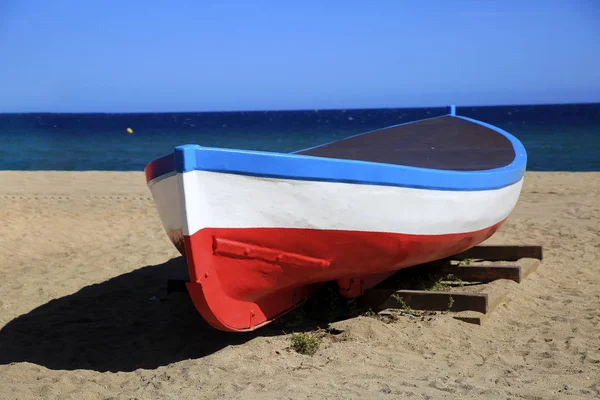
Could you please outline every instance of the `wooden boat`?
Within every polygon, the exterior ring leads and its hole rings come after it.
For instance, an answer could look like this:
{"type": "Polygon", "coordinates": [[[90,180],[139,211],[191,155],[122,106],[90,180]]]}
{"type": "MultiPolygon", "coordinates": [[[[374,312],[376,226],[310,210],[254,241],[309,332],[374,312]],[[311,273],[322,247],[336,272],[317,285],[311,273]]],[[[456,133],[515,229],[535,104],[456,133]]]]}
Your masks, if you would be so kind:
{"type": "Polygon", "coordinates": [[[495,233],[513,210],[520,195],[527,159],[526,151],[518,139],[497,127],[455,114],[455,108],[451,105],[448,114],[377,130],[290,154],[212,148],[190,145],[177,146],[172,153],[151,162],[145,168],[146,179],[168,237],[186,259],[190,278],[186,285],[194,305],[205,320],[215,328],[226,331],[249,331],[266,324],[301,304],[321,282],[336,281],[341,294],[349,298],[358,296],[400,269],[451,256],[479,244],[495,233]]]}

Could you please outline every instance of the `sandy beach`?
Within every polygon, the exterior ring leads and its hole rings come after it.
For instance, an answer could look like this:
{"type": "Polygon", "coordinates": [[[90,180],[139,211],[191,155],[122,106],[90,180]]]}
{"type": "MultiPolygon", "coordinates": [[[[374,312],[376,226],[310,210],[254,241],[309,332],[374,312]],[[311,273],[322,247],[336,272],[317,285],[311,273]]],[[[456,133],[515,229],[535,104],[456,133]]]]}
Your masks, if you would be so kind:
{"type": "Polygon", "coordinates": [[[0,179],[0,400],[55,399],[343,399],[446,398],[525,399],[600,398],[600,173],[527,173],[521,199],[508,221],[486,244],[543,244],[545,257],[538,270],[515,288],[510,298],[496,309],[482,326],[464,323],[440,312],[427,320],[406,317],[389,324],[366,315],[334,323],[344,333],[326,336],[315,356],[300,355],[290,348],[290,336],[271,328],[248,334],[226,333],[214,330],[201,319],[184,292],[166,296],[166,279],[185,272],[185,264],[166,236],[141,172],[1,172],[0,179]]]}

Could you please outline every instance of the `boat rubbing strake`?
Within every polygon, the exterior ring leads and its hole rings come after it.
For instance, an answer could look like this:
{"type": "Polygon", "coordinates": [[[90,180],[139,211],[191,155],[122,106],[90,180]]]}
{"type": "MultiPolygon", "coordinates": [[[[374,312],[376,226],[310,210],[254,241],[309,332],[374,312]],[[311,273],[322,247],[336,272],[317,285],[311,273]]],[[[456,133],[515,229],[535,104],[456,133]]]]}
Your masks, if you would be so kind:
{"type": "Polygon", "coordinates": [[[509,133],[488,124],[456,115],[452,107],[450,114],[374,131],[290,154],[210,148],[193,145],[177,146],[172,153],[151,162],[145,167],[146,178],[163,225],[171,241],[186,258],[190,279],[186,285],[193,302],[204,319],[217,329],[229,331],[244,331],[256,329],[298,306],[323,282],[336,281],[341,294],[349,298],[356,297],[400,269],[450,256],[479,244],[495,233],[513,210],[521,192],[527,157],[523,145],[509,133]]]}

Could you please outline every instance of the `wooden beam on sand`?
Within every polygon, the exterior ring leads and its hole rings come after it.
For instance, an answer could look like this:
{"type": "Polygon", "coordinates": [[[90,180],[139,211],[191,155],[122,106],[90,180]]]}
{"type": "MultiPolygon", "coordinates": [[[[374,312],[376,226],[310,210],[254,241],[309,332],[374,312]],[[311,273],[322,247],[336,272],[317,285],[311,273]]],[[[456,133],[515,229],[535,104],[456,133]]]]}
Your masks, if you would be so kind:
{"type": "Polygon", "coordinates": [[[446,275],[450,274],[459,279],[464,281],[479,282],[490,282],[499,279],[508,279],[520,283],[522,278],[520,266],[471,266],[449,265],[436,270],[439,272],[446,275]]]}
{"type": "Polygon", "coordinates": [[[415,310],[448,311],[464,311],[469,310],[483,313],[487,313],[489,308],[489,303],[488,294],[482,293],[469,293],[415,290],[372,289],[370,289],[361,296],[359,303],[359,307],[369,308],[373,310],[395,309],[401,309],[405,307],[415,310]],[[402,302],[398,301],[402,298],[402,302]]]}
{"type": "Polygon", "coordinates": [[[496,265],[461,265],[443,264],[436,267],[436,272],[446,275],[452,275],[456,278],[466,281],[475,282],[490,282],[501,279],[511,280],[519,283],[535,270],[541,261],[534,259],[528,259],[526,260],[521,260],[520,265],[504,265],[500,266],[496,265]]]}
{"type": "Polygon", "coordinates": [[[449,258],[453,260],[478,259],[489,261],[516,261],[522,258],[532,258],[542,260],[543,258],[543,253],[542,246],[520,245],[502,245],[490,246],[477,246],[449,258]]]}
{"type": "Polygon", "coordinates": [[[498,280],[488,284],[480,293],[487,295],[488,303],[487,312],[483,313],[476,310],[466,310],[455,314],[453,318],[466,322],[478,325],[481,325],[489,317],[490,313],[500,305],[504,301],[517,284],[516,282],[509,280],[498,280]]]}
{"type": "MultiPolygon", "coordinates": [[[[411,310],[448,311],[455,312],[454,318],[470,323],[481,325],[491,312],[499,306],[508,296],[512,289],[530,274],[536,270],[541,261],[541,250],[536,254],[530,253],[512,254],[516,257],[525,254],[529,257],[517,257],[520,261],[518,266],[504,266],[482,265],[473,266],[453,265],[446,261],[424,264],[422,268],[430,272],[453,275],[461,280],[487,282],[480,291],[474,292],[423,290],[399,290],[391,288],[374,288],[366,290],[362,296],[356,300],[358,308],[370,309],[376,312],[392,309],[397,309],[409,312],[411,310]]],[[[489,252],[484,259],[494,258],[494,253],[489,257],[489,252]]]]}
{"type": "Polygon", "coordinates": [[[409,308],[413,310],[446,311],[457,312],[455,318],[472,323],[481,324],[487,315],[501,304],[517,283],[511,280],[503,280],[492,281],[482,292],[471,293],[412,290],[372,289],[364,293],[358,304],[360,308],[369,308],[374,311],[379,311],[387,309],[398,309],[405,310],[409,308]]]}

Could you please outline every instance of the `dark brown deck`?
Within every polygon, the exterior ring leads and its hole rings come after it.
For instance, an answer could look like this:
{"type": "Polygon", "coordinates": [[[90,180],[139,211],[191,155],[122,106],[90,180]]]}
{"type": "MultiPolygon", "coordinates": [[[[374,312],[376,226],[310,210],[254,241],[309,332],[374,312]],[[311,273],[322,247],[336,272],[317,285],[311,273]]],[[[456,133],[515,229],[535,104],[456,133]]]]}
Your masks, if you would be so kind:
{"type": "Polygon", "coordinates": [[[299,152],[297,154],[331,158],[348,159],[444,170],[472,171],[492,169],[505,166],[511,163],[516,156],[511,143],[506,137],[495,131],[475,123],[451,116],[444,116],[399,126],[382,129],[299,152]]]}

